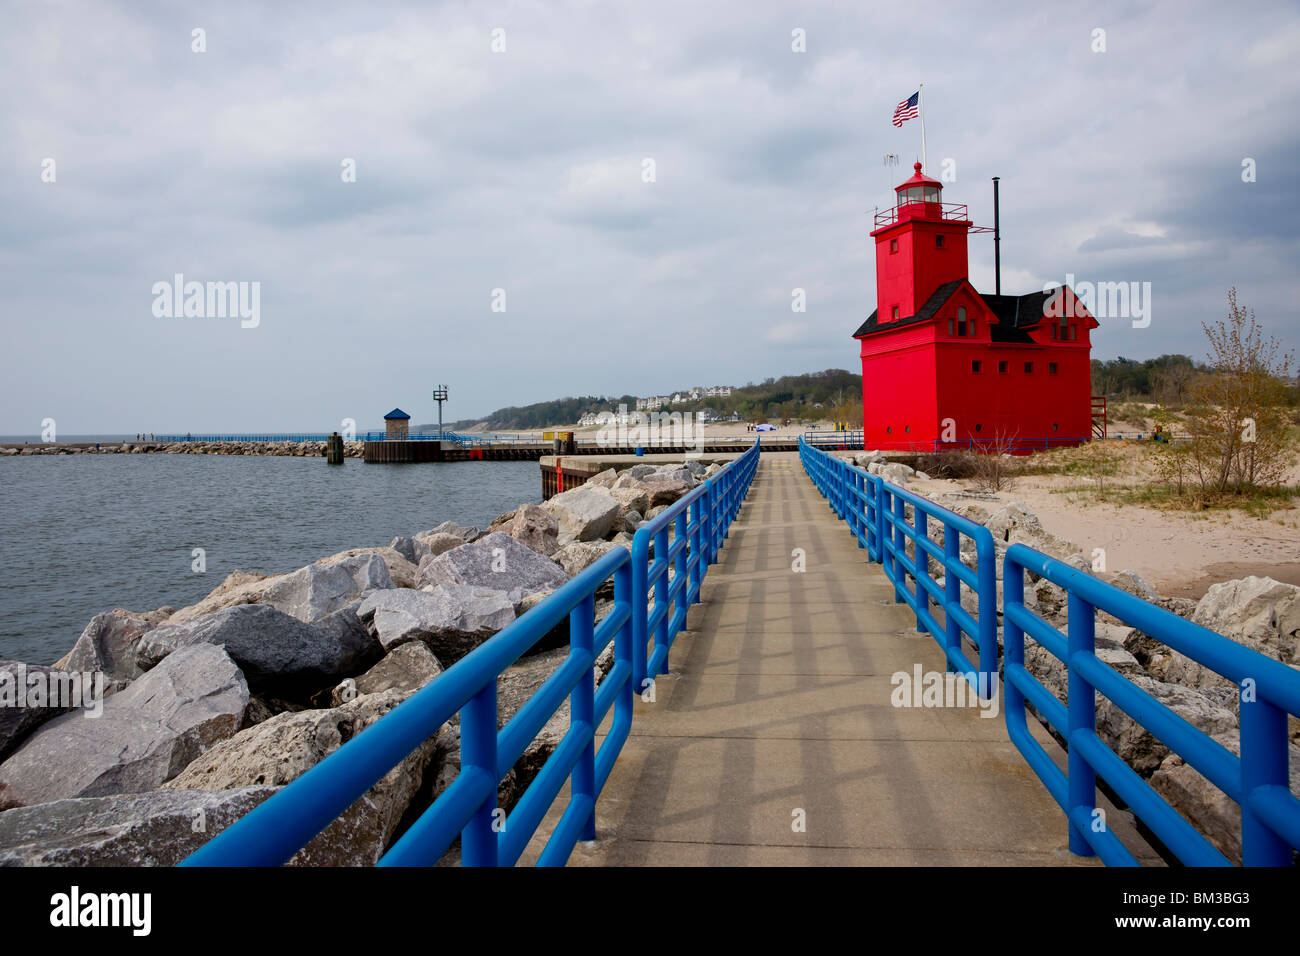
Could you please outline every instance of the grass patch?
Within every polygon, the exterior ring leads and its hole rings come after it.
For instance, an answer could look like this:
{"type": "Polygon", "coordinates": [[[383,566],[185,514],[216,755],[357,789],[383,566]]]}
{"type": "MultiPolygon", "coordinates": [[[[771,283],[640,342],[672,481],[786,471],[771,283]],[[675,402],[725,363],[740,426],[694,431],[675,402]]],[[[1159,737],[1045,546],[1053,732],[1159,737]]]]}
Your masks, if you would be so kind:
{"type": "Polygon", "coordinates": [[[1092,501],[1120,505],[1136,505],[1161,510],[1199,512],[1240,510],[1253,517],[1267,518],[1275,512],[1294,509],[1300,494],[1300,486],[1286,486],[1246,489],[1239,493],[1228,492],[1218,495],[1207,496],[1188,490],[1179,495],[1174,487],[1157,483],[1127,484],[1113,483],[1101,489],[1093,485],[1074,485],[1064,488],[1054,489],[1052,493],[1078,495],[1092,501]]]}

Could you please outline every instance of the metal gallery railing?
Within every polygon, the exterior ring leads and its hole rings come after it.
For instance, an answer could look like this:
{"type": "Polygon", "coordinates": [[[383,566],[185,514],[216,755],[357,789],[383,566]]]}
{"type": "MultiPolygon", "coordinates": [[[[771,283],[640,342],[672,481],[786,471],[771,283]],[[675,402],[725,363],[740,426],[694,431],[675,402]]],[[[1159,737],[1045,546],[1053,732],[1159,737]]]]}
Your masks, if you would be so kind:
{"type": "Polygon", "coordinates": [[[616,547],[361,733],[183,860],[185,866],[282,865],[459,713],[461,768],[457,777],[383,855],[380,866],[432,865],[460,835],[462,864],[469,866],[513,865],[520,858],[567,780],[570,784],[569,801],[540,856],[538,865],[563,865],[578,840],[595,838],[595,804],[631,729],[635,672],[646,673],[646,634],[655,631],[655,663],[660,666],[674,635],[685,624],[685,607],[699,599],[699,587],[751,483],[759,452],[757,443],[636,532],[632,549],[616,547]],[[567,617],[571,653],[503,727],[498,729],[497,678],[567,617]],[[497,805],[498,785],[567,698],[570,704],[569,728],[508,815],[497,805]],[[614,605],[599,622],[595,621],[595,593],[613,579],[614,605]],[[614,664],[596,688],[595,661],[613,640],[614,664]],[[614,715],[599,749],[595,745],[596,732],[612,709],[614,715]],[[655,564],[647,569],[649,539],[655,540],[655,564]],[[655,613],[648,612],[649,587],[655,588],[655,613]],[[666,580],[668,561],[676,561],[674,581],[666,580]],[[675,541],[666,543],[667,527],[675,522],[675,541]],[[676,609],[670,619],[659,611],[671,602],[676,609]]]}

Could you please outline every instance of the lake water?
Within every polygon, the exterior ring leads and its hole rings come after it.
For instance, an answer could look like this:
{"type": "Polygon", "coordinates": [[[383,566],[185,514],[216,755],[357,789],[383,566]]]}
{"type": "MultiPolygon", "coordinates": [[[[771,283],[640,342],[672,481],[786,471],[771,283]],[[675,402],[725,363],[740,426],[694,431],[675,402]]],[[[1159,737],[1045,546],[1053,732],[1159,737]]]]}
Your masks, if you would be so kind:
{"type": "Polygon", "coordinates": [[[67,455],[0,458],[0,657],[47,665],[67,653],[93,615],[116,607],[145,612],[167,604],[179,608],[203,598],[232,570],[283,573],[349,548],[387,545],[394,536],[416,534],[447,520],[480,527],[524,501],[541,501],[541,475],[537,462],[474,462],[372,466],[354,458],[332,468],[321,458],[160,454],[156,455],[67,455]],[[205,550],[206,573],[192,571],[194,548],[205,550]]]}

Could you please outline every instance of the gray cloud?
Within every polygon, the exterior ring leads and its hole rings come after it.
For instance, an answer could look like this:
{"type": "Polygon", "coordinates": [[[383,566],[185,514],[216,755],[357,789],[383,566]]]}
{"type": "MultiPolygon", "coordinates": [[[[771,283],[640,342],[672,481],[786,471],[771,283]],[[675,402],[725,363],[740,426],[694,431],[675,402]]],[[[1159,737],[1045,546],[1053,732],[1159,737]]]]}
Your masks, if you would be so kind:
{"type": "MultiPolygon", "coordinates": [[[[0,40],[5,96],[0,102],[0,274],[4,344],[17,360],[0,383],[0,433],[33,432],[51,414],[63,432],[334,428],[343,416],[371,425],[396,404],[427,421],[433,382],[450,383],[452,418],[564,394],[646,392],[695,383],[735,383],[826,367],[858,367],[852,332],[876,304],[870,217],[921,150],[918,123],[892,128],[893,105],[925,82],[930,173],[953,160],[945,200],[967,203],[976,222],[992,223],[990,176],[1002,176],[1004,288],[1023,292],[1066,277],[1153,283],[1152,327],[1106,320],[1094,338],[1097,357],[1205,351],[1199,324],[1224,316],[1228,287],[1284,342],[1300,343],[1300,318],[1292,286],[1299,251],[1296,112],[1300,18],[1292,4],[1261,3],[1250,17],[1208,2],[1142,7],[1110,2],[1063,10],[1027,3],[983,7],[932,3],[880,10],[851,2],[618,5],[373,4],[363,9],[238,3],[148,9],[135,4],[22,5],[9,13],[0,40]],[[193,279],[262,282],[262,325],[152,317],[150,286],[179,272],[193,279]],[[206,28],[208,53],[190,52],[190,29],[206,28]],[[358,182],[340,182],[342,158],[356,158],[358,182]],[[40,182],[42,158],[58,161],[57,183],[40,182]],[[490,52],[492,28],[506,28],[507,52],[490,52]],[[808,312],[790,312],[794,287],[807,290],[808,312]],[[790,52],[792,29],[805,29],[808,53],[790,52]],[[507,290],[508,312],[489,311],[495,288],[507,290]],[[1090,51],[1094,28],[1107,29],[1107,52],[1090,51]],[[1243,158],[1256,159],[1258,181],[1241,182],[1243,158]],[[642,182],[643,159],[655,160],[656,182],[642,182]]],[[[971,238],[971,277],[992,290],[992,242],[971,238]]]]}

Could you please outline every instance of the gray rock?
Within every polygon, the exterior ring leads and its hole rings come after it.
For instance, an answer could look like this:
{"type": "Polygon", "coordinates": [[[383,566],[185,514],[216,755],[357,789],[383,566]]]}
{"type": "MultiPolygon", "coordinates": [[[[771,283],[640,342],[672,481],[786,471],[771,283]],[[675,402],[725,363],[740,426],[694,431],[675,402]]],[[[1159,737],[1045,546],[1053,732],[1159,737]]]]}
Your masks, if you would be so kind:
{"type": "Polygon", "coordinates": [[[553,555],[558,548],[559,523],[551,513],[536,504],[524,503],[516,511],[514,517],[503,531],[535,552],[546,557],[553,555]]]}
{"type": "Polygon", "coordinates": [[[551,561],[504,533],[494,532],[472,543],[425,561],[420,570],[422,586],[473,585],[479,587],[525,594],[562,585],[567,579],[559,568],[551,561]]]}
{"type": "Polygon", "coordinates": [[[367,672],[354,680],[350,678],[334,688],[331,700],[332,706],[337,707],[363,695],[382,693],[389,690],[398,690],[408,694],[420,689],[439,675],[443,670],[434,654],[422,641],[412,641],[398,646],[367,672]]]}
{"type": "Polygon", "coordinates": [[[610,489],[610,495],[618,501],[624,514],[632,511],[643,515],[650,506],[650,495],[642,488],[628,487],[610,489]]]}
{"type": "Polygon", "coordinates": [[[459,547],[466,543],[462,537],[444,532],[428,532],[416,539],[423,542],[428,550],[428,554],[421,558],[419,565],[423,565],[426,561],[459,547]]]}
{"type": "MultiPolygon", "coordinates": [[[[65,799],[29,807],[15,808],[0,814],[0,866],[125,867],[174,866],[279,790],[275,787],[256,787],[220,791],[168,790],[98,797],[65,799]]],[[[345,866],[374,864],[374,850],[358,843],[354,836],[367,825],[359,803],[319,834],[288,862],[294,866],[345,866]]]]}
{"type": "Polygon", "coordinates": [[[424,533],[419,537],[430,537],[435,534],[442,533],[450,534],[461,538],[463,543],[468,543],[476,540],[484,534],[477,528],[472,526],[463,526],[451,521],[447,521],[424,533]]]}
{"type": "Polygon", "coordinates": [[[610,530],[619,513],[619,503],[604,489],[581,486],[554,496],[543,504],[542,508],[558,521],[559,542],[561,546],[572,541],[585,541],[603,538],[610,530]]]}
{"type": "Polygon", "coordinates": [[[1268,656],[1287,664],[1300,664],[1300,587],[1283,583],[1267,577],[1250,576],[1245,578],[1212,585],[1198,603],[1192,618],[1195,622],[1240,642],[1244,638],[1266,648],[1268,656]]]}
{"type": "Polygon", "coordinates": [[[619,478],[625,475],[632,479],[639,479],[657,472],[657,467],[649,464],[635,465],[621,473],[619,478]]]}
{"type": "Polygon", "coordinates": [[[580,542],[575,541],[558,550],[551,559],[564,570],[569,577],[573,577],[593,564],[618,545],[611,542],[600,541],[580,542]]]}
{"type": "Polygon", "coordinates": [[[102,672],[113,690],[119,689],[142,673],[136,662],[136,648],[140,639],[152,627],[146,621],[119,611],[96,614],[81,634],[66,660],[65,669],[82,672],[102,672]]]}
{"type": "Polygon", "coordinates": [[[365,553],[346,558],[334,564],[314,564],[285,575],[263,594],[261,603],[283,611],[306,623],[312,623],[347,605],[370,589],[395,587],[387,566],[380,555],[365,553]]]}
{"type": "MultiPolygon", "coordinates": [[[[288,784],[401,704],[409,695],[404,691],[388,690],[378,694],[362,696],[337,708],[280,714],[211,748],[161,789],[225,790],[253,786],[279,786],[288,784]]],[[[365,806],[365,832],[356,836],[356,845],[369,847],[374,860],[381,854],[422,783],[437,750],[436,737],[431,737],[395,767],[359,799],[365,806]]]]}
{"type": "MultiPolygon", "coordinates": [[[[69,706],[51,705],[51,699],[69,701],[71,696],[49,693],[53,682],[70,680],[72,675],[65,670],[7,660],[0,662],[0,760],[5,759],[38,727],[53,718],[68,712],[69,706]]],[[[83,695],[86,688],[94,694],[94,687],[85,688],[83,683],[83,695]]]]}
{"type": "Polygon", "coordinates": [[[423,558],[431,553],[430,546],[423,540],[408,536],[400,536],[394,538],[389,546],[395,550],[410,563],[417,566],[423,558]]]}
{"type": "Polygon", "coordinates": [[[1144,580],[1134,571],[1126,569],[1116,573],[1110,583],[1124,591],[1141,599],[1150,602],[1158,601],[1159,596],[1155,589],[1144,580]]]}
{"type": "Polygon", "coordinates": [[[669,505],[690,492],[694,483],[688,472],[684,472],[690,480],[659,472],[655,472],[636,479],[628,473],[622,474],[611,490],[630,489],[645,493],[651,507],[669,505]]]}
{"type": "MultiPolygon", "coordinates": [[[[1150,778],[1150,785],[1182,814],[1233,863],[1240,864],[1242,856],[1241,807],[1176,754],[1170,754],[1150,778]]],[[[1300,747],[1289,745],[1290,790],[1294,793],[1300,790],[1300,747]]],[[[1213,734],[1214,740],[1240,757],[1240,742],[1238,733],[1213,734]]]]}
{"type": "Polygon", "coordinates": [[[617,473],[615,469],[610,468],[588,478],[584,485],[590,487],[611,487],[617,478],[617,473]]]}
{"type": "Polygon", "coordinates": [[[915,473],[911,467],[900,463],[884,463],[879,466],[877,473],[887,481],[895,484],[904,485],[915,473]]]}
{"type": "Polygon", "coordinates": [[[0,808],[37,804],[65,798],[153,790],[180,772],[206,749],[238,732],[249,703],[249,690],[239,669],[224,651],[208,644],[181,649],[123,690],[105,699],[98,719],[78,711],[57,717],[37,729],[0,767],[0,808]]]}
{"type": "MultiPolygon", "coordinates": [[[[1149,777],[1169,754],[1168,748],[1131,718],[1108,698],[1100,697],[1097,706],[1097,733],[1125,762],[1143,777],[1149,777]]],[[[1135,685],[1175,712],[1181,717],[1211,736],[1235,730],[1237,726],[1236,715],[1205,695],[1194,690],[1155,680],[1140,674],[1125,675],[1135,685]]]]}
{"type": "Polygon", "coordinates": [[[449,666],[514,620],[516,603],[524,598],[521,593],[517,598],[504,591],[470,585],[435,585],[420,591],[398,590],[376,592],[365,600],[358,609],[360,618],[371,627],[384,649],[389,651],[411,641],[424,642],[443,666],[449,666]]]}
{"type": "Polygon", "coordinates": [[[243,671],[253,690],[297,699],[364,669],[380,657],[382,650],[357,618],[353,610],[344,607],[311,626],[266,604],[233,606],[179,626],[166,625],[144,634],[138,645],[138,662],[142,669],[149,669],[180,648],[203,644],[223,647],[243,671]]]}

